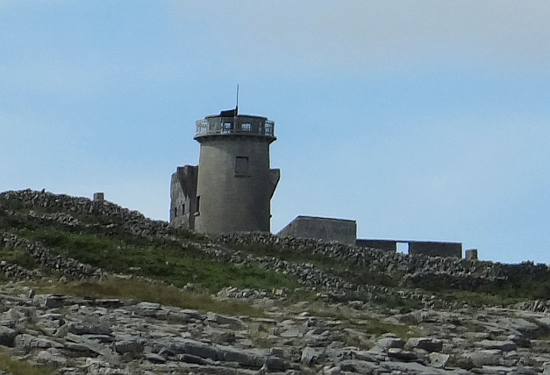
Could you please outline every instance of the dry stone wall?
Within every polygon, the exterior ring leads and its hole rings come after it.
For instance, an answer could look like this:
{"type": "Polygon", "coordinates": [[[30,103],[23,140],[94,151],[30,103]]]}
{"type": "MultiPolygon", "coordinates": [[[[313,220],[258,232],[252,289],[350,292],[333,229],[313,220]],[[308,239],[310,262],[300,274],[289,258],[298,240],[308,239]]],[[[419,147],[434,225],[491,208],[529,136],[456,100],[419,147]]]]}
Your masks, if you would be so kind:
{"type": "MultiPolygon", "coordinates": [[[[10,205],[31,210],[40,210],[51,216],[50,218],[56,217],[61,220],[68,215],[74,218],[71,220],[76,220],[80,217],[84,217],[92,215],[99,221],[103,218],[111,222],[120,224],[124,230],[128,230],[131,234],[143,236],[168,235],[175,233],[167,222],[146,219],[144,215],[137,211],[127,209],[110,202],[106,201],[95,202],[86,198],[77,198],[65,195],[58,195],[46,192],[39,192],[31,190],[24,190],[22,191],[9,191],[0,194],[0,210],[2,207],[2,202],[9,202],[10,205]]],[[[11,207],[5,207],[6,210],[11,207]]]]}
{"type": "MultiPolygon", "coordinates": [[[[469,290],[491,283],[505,282],[512,274],[528,275],[535,279],[539,275],[548,276],[548,266],[529,263],[510,265],[461,259],[420,256],[414,256],[312,239],[301,239],[289,237],[279,237],[264,233],[239,233],[223,235],[210,241],[206,238],[193,244],[212,258],[231,263],[258,265],[266,269],[293,275],[302,283],[310,287],[349,291],[357,289],[355,285],[309,264],[313,260],[321,258],[342,265],[349,265],[367,272],[382,274],[397,278],[403,287],[430,285],[438,283],[447,287],[469,290]],[[281,259],[288,255],[299,255],[301,262],[288,262],[281,259]],[[271,252],[270,256],[257,256],[267,249],[271,252]],[[238,251],[252,249],[258,252],[238,251]]],[[[100,225],[105,228],[111,227],[139,236],[161,238],[178,241],[177,232],[166,222],[149,220],[139,212],[126,209],[109,202],[94,202],[88,199],[28,190],[0,193],[0,210],[7,212],[17,207],[29,210],[28,215],[37,219],[56,222],[71,227],[100,225]]],[[[97,277],[99,271],[72,260],[55,256],[38,244],[3,235],[1,246],[13,246],[14,242],[23,247],[45,268],[64,270],[63,274],[70,278],[97,277]]]]}
{"type": "MultiPolygon", "coordinates": [[[[57,255],[50,250],[38,243],[23,239],[15,235],[7,233],[0,233],[0,248],[10,249],[19,249],[23,250],[32,257],[41,268],[51,271],[56,271],[69,279],[77,280],[88,279],[94,279],[101,278],[103,274],[102,270],[93,266],[81,263],[74,259],[57,255]]],[[[4,271],[8,271],[3,274],[17,276],[17,279],[26,278],[33,275],[27,273],[34,271],[23,272],[24,270],[19,267],[18,268],[4,269],[0,265],[0,272],[4,271]]]]}
{"type": "Polygon", "coordinates": [[[540,274],[550,272],[546,265],[527,262],[516,265],[510,265],[453,258],[418,256],[412,256],[380,250],[353,246],[335,242],[329,242],[312,239],[301,239],[290,237],[279,237],[264,233],[237,233],[222,235],[218,238],[218,242],[233,248],[267,250],[277,252],[281,255],[290,255],[303,257],[332,259],[339,264],[347,264],[361,268],[368,272],[378,273],[390,275],[401,275],[401,285],[416,285],[428,282],[438,282],[448,286],[469,290],[488,283],[504,281],[513,273],[522,273],[535,277],[540,274]]]}
{"type": "Polygon", "coordinates": [[[0,275],[9,280],[13,281],[18,280],[16,281],[23,280],[31,280],[41,276],[39,272],[34,270],[29,270],[18,265],[5,261],[0,261],[0,275]]]}

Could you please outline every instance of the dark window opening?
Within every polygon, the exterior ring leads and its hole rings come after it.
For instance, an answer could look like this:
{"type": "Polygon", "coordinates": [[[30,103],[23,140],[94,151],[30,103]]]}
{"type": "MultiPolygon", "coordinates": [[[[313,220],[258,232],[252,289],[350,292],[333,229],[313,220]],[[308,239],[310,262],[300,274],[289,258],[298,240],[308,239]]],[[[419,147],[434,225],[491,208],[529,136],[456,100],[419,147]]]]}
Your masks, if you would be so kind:
{"type": "Polygon", "coordinates": [[[199,214],[200,210],[200,196],[197,196],[196,199],[196,213],[199,214]]]}
{"type": "Polygon", "coordinates": [[[249,174],[249,158],[244,156],[238,156],[236,157],[235,166],[235,175],[238,176],[248,176],[249,174]]]}
{"type": "Polygon", "coordinates": [[[186,214],[185,213],[185,204],[182,204],[182,215],[186,214]]]}
{"type": "Polygon", "coordinates": [[[222,128],[222,133],[226,134],[231,133],[232,127],[233,129],[233,124],[230,122],[224,122],[222,128]]]}
{"type": "Polygon", "coordinates": [[[177,207],[174,207],[174,217],[177,217],[177,207]]]}

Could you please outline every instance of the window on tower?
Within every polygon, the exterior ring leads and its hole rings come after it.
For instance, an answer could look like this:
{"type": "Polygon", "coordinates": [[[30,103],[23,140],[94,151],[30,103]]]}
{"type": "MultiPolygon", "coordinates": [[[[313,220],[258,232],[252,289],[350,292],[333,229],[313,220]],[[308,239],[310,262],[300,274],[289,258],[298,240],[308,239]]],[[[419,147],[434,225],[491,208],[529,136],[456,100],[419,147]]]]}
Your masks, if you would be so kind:
{"type": "Polygon", "coordinates": [[[222,134],[227,134],[231,133],[233,126],[234,125],[230,122],[224,122],[223,125],[222,130],[222,134]]]}
{"type": "Polygon", "coordinates": [[[246,156],[237,156],[235,162],[235,176],[241,176],[239,177],[249,176],[249,158],[246,156]]]}
{"type": "Polygon", "coordinates": [[[196,208],[195,215],[199,215],[200,213],[200,196],[197,196],[196,199],[196,208]]]}

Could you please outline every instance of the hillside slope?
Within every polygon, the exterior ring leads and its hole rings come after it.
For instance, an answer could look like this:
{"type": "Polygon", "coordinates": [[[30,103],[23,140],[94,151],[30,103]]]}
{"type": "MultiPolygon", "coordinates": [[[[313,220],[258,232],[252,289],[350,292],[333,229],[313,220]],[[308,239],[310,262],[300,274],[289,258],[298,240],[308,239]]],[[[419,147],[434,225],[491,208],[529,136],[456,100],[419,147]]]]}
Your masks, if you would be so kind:
{"type": "Polygon", "coordinates": [[[460,373],[543,372],[545,362],[550,362],[549,325],[550,272],[547,266],[528,263],[512,265],[445,258],[415,257],[321,241],[277,237],[259,233],[232,234],[211,238],[170,227],[166,222],[148,220],[143,215],[108,202],[97,203],[83,198],[27,190],[0,193],[0,373],[29,373],[26,364],[1,355],[2,350],[48,367],[36,371],[78,374],[195,373],[199,374],[312,373],[460,373]]]}

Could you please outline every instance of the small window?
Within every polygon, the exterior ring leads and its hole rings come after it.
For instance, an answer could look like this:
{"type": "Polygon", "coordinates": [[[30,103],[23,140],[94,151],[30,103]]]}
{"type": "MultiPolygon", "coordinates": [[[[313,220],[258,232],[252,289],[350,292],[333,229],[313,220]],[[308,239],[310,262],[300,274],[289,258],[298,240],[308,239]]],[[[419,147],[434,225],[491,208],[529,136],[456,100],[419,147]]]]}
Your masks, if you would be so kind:
{"type": "Polygon", "coordinates": [[[267,122],[265,123],[264,134],[267,135],[273,135],[273,123],[269,122],[267,122]]]}
{"type": "Polygon", "coordinates": [[[245,123],[241,124],[241,131],[246,132],[250,132],[252,129],[252,127],[250,123],[245,123]]]}
{"type": "Polygon", "coordinates": [[[238,156],[236,157],[235,166],[235,175],[238,176],[248,176],[249,174],[249,158],[245,156],[238,156]]]}
{"type": "Polygon", "coordinates": [[[185,204],[182,204],[182,215],[186,214],[185,213],[185,204]]]}
{"type": "Polygon", "coordinates": [[[399,253],[408,254],[409,252],[409,243],[407,242],[397,242],[397,252],[399,253]]]}
{"type": "Polygon", "coordinates": [[[179,216],[177,214],[177,207],[174,207],[174,217],[175,217],[179,216]]]}
{"type": "Polygon", "coordinates": [[[231,132],[233,125],[231,122],[227,122],[223,123],[222,133],[228,134],[226,133],[231,133],[231,132]]]}

